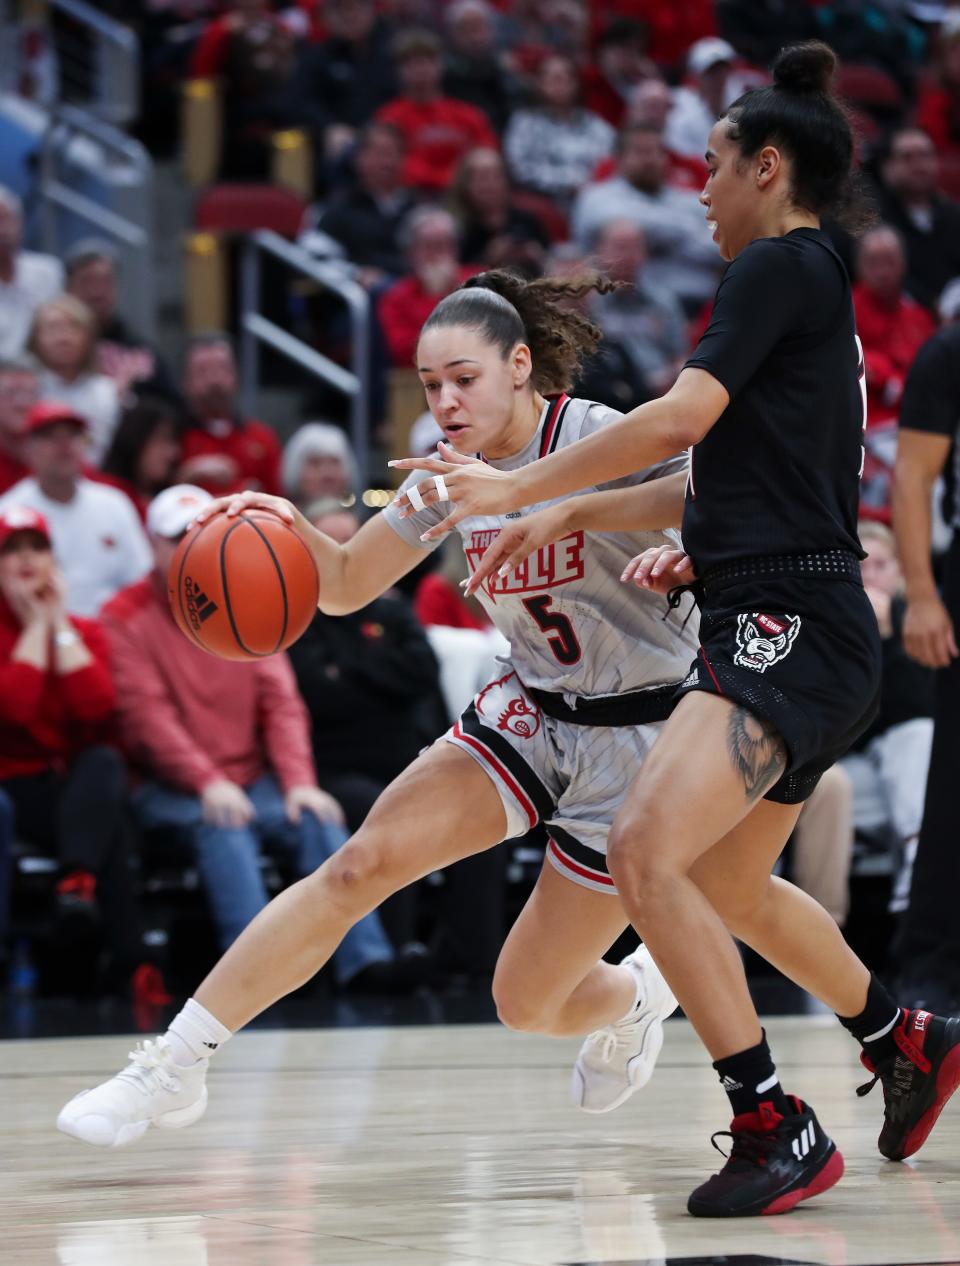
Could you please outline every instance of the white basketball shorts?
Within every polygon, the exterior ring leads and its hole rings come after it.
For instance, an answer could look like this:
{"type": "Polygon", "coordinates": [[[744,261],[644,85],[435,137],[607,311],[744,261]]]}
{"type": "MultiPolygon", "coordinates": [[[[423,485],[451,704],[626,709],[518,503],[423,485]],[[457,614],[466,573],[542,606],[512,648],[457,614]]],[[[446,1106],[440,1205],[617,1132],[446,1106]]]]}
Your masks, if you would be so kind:
{"type": "Polygon", "coordinates": [[[542,822],[548,834],[547,859],[563,876],[592,890],[615,895],[616,890],[606,866],[607,837],[614,818],[630,786],[662,728],[663,722],[633,726],[601,727],[579,725],[545,716],[513,672],[490,683],[474,700],[443,738],[474,757],[497,787],[509,824],[504,838],[517,838],[542,822]]]}

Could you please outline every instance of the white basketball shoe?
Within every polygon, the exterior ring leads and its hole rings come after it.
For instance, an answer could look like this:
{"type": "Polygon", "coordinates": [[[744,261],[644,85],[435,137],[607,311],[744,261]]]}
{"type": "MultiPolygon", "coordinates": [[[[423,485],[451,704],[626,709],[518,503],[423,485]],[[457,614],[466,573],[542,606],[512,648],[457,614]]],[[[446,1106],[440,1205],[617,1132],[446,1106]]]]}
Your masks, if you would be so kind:
{"type": "Polygon", "coordinates": [[[663,1023],[677,1007],[677,1001],[646,948],[642,945],[622,962],[638,979],[638,1003],[634,1010],[621,1020],[592,1033],[584,1040],[573,1070],[571,1092],[574,1103],[588,1113],[603,1113],[615,1109],[649,1081],[663,1043],[663,1023]]]}
{"type": "Polygon", "coordinates": [[[107,1147],[122,1147],[139,1139],[151,1125],[161,1128],[180,1128],[193,1124],[204,1114],[207,1104],[206,1073],[208,1060],[204,1059],[189,1067],[181,1067],[174,1062],[169,1042],[162,1037],[141,1043],[131,1052],[129,1065],[117,1075],[94,1088],[79,1093],[64,1106],[56,1121],[60,1131],[86,1143],[107,1147]]]}

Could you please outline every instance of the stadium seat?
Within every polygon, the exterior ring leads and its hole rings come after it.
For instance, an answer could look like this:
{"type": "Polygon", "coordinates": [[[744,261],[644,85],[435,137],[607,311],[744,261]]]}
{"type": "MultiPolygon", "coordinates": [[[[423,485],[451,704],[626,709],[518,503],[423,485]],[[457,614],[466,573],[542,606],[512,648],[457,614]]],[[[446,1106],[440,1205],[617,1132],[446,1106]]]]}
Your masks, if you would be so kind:
{"type": "Polygon", "coordinates": [[[294,238],[299,230],[306,208],[303,198],[291,190],[267,184],[244,184],[218,184],[204,191],[197,200],[194,213],[194,226],[199,231],[211,233],[246,233],[261,229],[270,229],[284,237],[294,238]]]}
{"type": "Polygon", "coordinates": [[[229,286],[226,241],[230,236],[268,228],[290,240],[296,236],[304,216],[307,203],[292,190],[265,184],[222,184],[213,186],[200,195],[194,209],[194,232],[187,236],[185,247],[186,294],[185,298],[186,326],[191,331],[226,328],[229,323],[228,300],[229,286]]]}
{"type": "Polygon", "coordinates": [[[536,216],[541,222],[552,242],[563,242],[569,240],[569,227],[567,218],[550,199],[543,195],[529,190],[515,190],[511,200],[515,206],[536,216]]]}
{"type": "Polygon", "coordinates": [[[886,72],[874,66],[865,64],[846,63],[841,66],[836,87],[840,94],[856,105],[866,110],[893,114],[899,112],[903,105],[902,92],[896,81],[886,72]]]}

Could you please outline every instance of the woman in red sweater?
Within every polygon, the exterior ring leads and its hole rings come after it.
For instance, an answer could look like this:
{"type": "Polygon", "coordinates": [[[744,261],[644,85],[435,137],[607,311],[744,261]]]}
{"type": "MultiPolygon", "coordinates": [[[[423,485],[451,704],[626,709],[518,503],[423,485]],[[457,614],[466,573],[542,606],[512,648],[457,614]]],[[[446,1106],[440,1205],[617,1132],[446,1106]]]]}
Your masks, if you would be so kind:
{"type": "Polygon", "coordinates": [[[2,801],[0,829],[6,828],[8,853],[11,834],[58,859],[57,905],[62,922],[68,917],[74,931],[94,932],[102,917],[102,934],[118,980],[133,975],[134,994],[139,998],[163,986],[152,968],[140,966],[141,948],[138,909],[128,859],[129,842],[125,822],[127,779],[123,757],[110,745],[115,701],[104,636],[95,621],[67,616],[64,605],[64,581],[52,554],[49,530],[41,514],[26,508],[11,508],[0,514],[0,794],[2,801]]]}

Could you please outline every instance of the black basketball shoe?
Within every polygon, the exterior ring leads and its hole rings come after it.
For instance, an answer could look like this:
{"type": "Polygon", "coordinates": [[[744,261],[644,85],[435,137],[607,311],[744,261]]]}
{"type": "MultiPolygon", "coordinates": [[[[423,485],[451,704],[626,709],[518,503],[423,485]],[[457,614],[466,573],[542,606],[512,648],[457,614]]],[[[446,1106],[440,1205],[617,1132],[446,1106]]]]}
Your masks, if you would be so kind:
{"type": "Polygon", "coordinates": [[[845,1172],[843,1159],[832,1140],[823,1132],[812,1109],[797,1098],[789,1096],[792,1113],[784,1118],[770,1103],[761,1103],[758,1112],[738,1115],[732,1122],[730,1131],[719,1131],[712,1136],[711,1143],[723,1154],[715,1139],[726,1135],[732,1139],[731,1151],[723,1168],[690,1195],[687,1208],[690,1214],[700,1217],[731,1217],[781,1214],[788,1212],[798,1203],[819,1194],[835,1184],[845,1172]]]}
{"type": "Polygon", "coordinates": [[[901,1160],[915,1153],[926,1140],[945,1105],[960,1083],[960,1019],[935,1016],[929,1011],[904,1009],[893,1036],[899,1051],[876,1066],[865,1053],[861,1053],[861,1060],[874,1079],[857,1089],[857,1095],[868,1094],[879,1079],[883,1087],[884,1107],[884,1124],[877,1143],[881,1154],[892,1160],[901,1160]]]}

